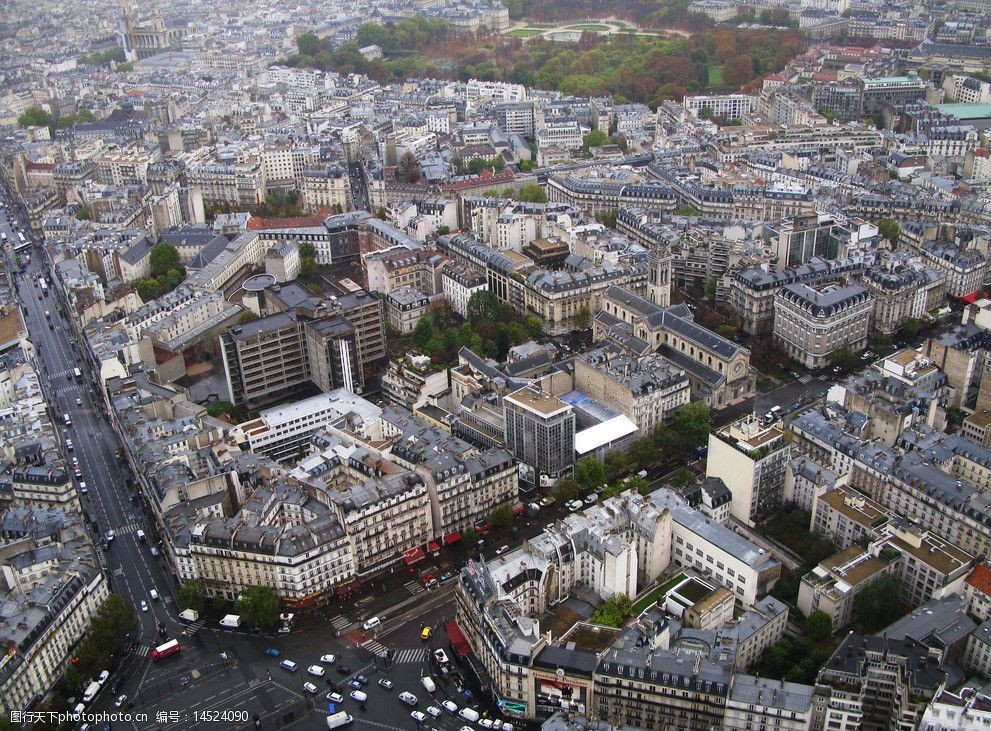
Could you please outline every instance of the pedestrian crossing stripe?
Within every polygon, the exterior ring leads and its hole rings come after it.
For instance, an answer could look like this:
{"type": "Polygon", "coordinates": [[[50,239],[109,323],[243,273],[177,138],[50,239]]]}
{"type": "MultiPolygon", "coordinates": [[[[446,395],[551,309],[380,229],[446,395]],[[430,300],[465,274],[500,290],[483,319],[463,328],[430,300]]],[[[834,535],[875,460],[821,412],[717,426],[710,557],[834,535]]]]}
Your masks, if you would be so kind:
{"type": "Polygon", "coordinates": [[[137,521],[133,521],[113,530],[116,532],[114,533],[123,535],[128,534],[136,533],[136,531],[142,527],[137,521]]]}
{"type": "Polygon", "coordinates": [[[426,658],[426,650],[423,648],[408,648],[406,649],[396,650],[393,659],[394,664],[401,664],[422,663],[426,658]]]}
{"type": "Polygon", "coordinates": [[[404,586],[410,594],[415,595],[425,590],[423,586],[420,582],[416,581],[409,581],[404,586]]]}
{"type": "Polygon", "coordinates": [[[150,655],[151,648],[145,645],[140,645],[135,652],[139,656],[146,656],[150,655]]]}
{"type": "Polygon", "coordinates": [[[367,640],[359,646],[375,655],[379,655],[384,654],[387,650],[386,646],[374,640],[367,640]]]}
{"type": "Polygon", "coordinates": [[[330,619],[330,623],[334,630],[339,631],[348,626],[352,624],[351,620],[350,620],[342,615],[336,615],[330,619]]]}

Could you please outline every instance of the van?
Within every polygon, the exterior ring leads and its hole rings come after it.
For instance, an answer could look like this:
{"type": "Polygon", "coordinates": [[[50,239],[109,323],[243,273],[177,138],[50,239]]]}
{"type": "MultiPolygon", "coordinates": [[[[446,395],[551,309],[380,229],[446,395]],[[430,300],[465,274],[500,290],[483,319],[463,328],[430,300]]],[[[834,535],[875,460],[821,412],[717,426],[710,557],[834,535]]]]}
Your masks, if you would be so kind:
{"type": "Polygon", "coordinates": [[[64,423],[67,426],[71,426],[71,419],[68,413],[64,413],[63,417],[64,423]]]}
{"type": "Polygon", "coordinates": [[[436,692],[436,686],[434,682],[430,676],[423,676],[421,679],[421,683],[425,689],[428,693],[432,694],[436,692]]]}
{"type": "Polygon", "coordinates": [[[414,706],[417,705],[418,701],[417,697],[408,691],[405,691],[399,694],[399,699],[404,703],[410,706],[414,706]]]}
{"type": "Polygon", "coordinates": [[[141,541],[145,541],[146,537],[145,534],[142,529],[137,529],[136,534],[137,538],[141,541]]]}
{"type": "Polygon", "coordinates": [[[99,682],[94,681],[89,683],[83,694],[82,698],[85,703],[88,703],[92,701],[100,690],[101,686],[99,682]]]}
{"type": "Polygon", "coordinates": [[[155,601],[159,600],[159,595],[156,589],[150,589],[149,594],[150,598],[155,601]]]}
{"type": "Polygon", "coordinates": [[[287,659],[280,662],[280,667],[288,672],[296,672],[298,667],[297,663],[291,660],[287,659]]]}
{"type": "Polygon", "coordinates": [[[358,690],[352,690],[349,696],[354,701],[359,703],[363,703],[367,701],[368,696],[364,691],[358,690]]]}
{"type": "Polygon", "coordinates": [[[73,710],[74,714],[78,715],[82,714],[85,710],[85,705],[82,701],[75,706],[73,710]]]}
{"type": "Polygon", "coordinates": [[[476,722],[480,719],[480,714],[475,710],[469,707],[465,707],[460,710],[458,715],[462,718],[471,722],[476,722]]]}
{"type": "Polygon", "coordinates": [[[367,631],[373,629],[381,624],[380,618],[376,616],[368,619],[363,624],[363,629],[367,631]]]}
{"type": "Polygon", "coordinates": [[[342,711],[327,716],[327,725],[328,729],[337,729],[348,725],[353,722],[353,717],[346,712],[342,711]]]}

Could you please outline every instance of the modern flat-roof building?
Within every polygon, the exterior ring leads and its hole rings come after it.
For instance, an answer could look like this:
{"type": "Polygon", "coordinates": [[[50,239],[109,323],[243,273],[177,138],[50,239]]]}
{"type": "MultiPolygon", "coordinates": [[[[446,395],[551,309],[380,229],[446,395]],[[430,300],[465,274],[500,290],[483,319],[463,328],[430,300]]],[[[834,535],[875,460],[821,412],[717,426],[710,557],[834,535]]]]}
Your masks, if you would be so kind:
{"type": "Polygon", "coordinates": [[[575,453],[575,429],[576,419],[573,406],[541,390],[539,386],[529,385],[506,396],[503,400],[505,423],[505,446],[520,461],[521,479],[531,485],[550,484],[558,478],[571,472],[575,453]]]}

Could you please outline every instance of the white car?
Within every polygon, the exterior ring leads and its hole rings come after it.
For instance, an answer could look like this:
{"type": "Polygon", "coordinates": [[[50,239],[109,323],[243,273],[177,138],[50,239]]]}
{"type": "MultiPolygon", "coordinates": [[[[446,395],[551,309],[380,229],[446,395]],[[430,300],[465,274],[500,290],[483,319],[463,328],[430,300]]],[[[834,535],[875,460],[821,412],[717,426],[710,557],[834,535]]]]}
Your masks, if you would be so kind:
{"type": "Polygon", "coordinates": [[[330,692],[326,694],[327,701],[328,700],[335,703],[342,703],[344,699],[343,695],[337,692],[330,692]]]}
{"type": "Polygon", "coordinates": [[[115,707],[119,708],[126,702],[127,698],[126,694],[122,694],[114,701],[115,707]]]}
{"type": "Polygon", "coordinates": [[[425,710],[431,717],[438,718],[441,714],[441,710],[435,706],[430,706],[425,710]]]}
{"type": "Polygon", "coordinates": [[[484,728],[493,728],[494,724],[493,721],[487,718],[481,718],[477,723],[484,728]]]}
{"type": "Polygon", "coordinates": [[[405,691],[399,694],[399,699],[406,704],[414,707],[418,702],[417,697],[408,691],[405,691]]]}
{"type": "Polygon", "coordinates": [[[317,686],[310,682],[305,682],[303,685],[303,689],[307,692],[313,694],[317,694],[318,690],[317,686]]]}
{"type": "Polygon", "coordinates": [[[425,721],[427,717],[423,711],[415,710],[410,713],[411,717],[419,723],[421,723],[425,721]]]}
{"type": "Polygon", "coordinates": [[[142,612],[147,612],[150,610],[146,601],[142,600],[140,606],[142,612]]]}
{"type": "Polygon", "coordinates": [[[333,664],[336,660],[336,656],[333,654],[325,654],[320,657],[320,662],[322,663],[333,664]]]}
{"type": "Polygon", "coordinates": [[[387,678],[381,678],[376,682],[379,686],[387,690],[391,690],[394,686],[393,682],[387,678]]]}
{"type": "Polygon", "coordinates": [[[105,670],[99,674],[97,681],[101,686],[107,681],[110,676],[109,671],[105,670]]]}
{"type": "Polygon", "coordinates": [[[450,700],[444,700],[441,704],[446,710],[453,714],[457,714],[458,710],[459,710],[457,704],[450,700]]]}
{"type": "Polygon", "coordinates": [[[326,672],[324,668],[318,665],[312,665],[307,668],[307,673],[315,677],[323,677],[326,672]]]}
{"type": "Polygon", "coordinates": [[[367,619],[363,624],[363,629],[366,631],[373,629],[381,624],[381,620],[377,616],[367,619]]]}
{"type": "Polygon", "coordinates": [[[447,664],[450,661],[445,651],[441,648],[439,648],[434,651],[434,656],[438,663],[441,665],[447,664]]]}

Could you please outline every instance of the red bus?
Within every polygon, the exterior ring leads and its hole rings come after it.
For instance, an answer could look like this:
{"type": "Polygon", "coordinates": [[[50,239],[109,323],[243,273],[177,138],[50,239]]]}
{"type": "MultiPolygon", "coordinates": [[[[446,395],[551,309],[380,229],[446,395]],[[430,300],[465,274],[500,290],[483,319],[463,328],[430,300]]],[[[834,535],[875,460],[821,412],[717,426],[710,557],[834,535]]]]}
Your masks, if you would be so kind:
{"type": "Polygon", "coordinates": [[[180,652],[181,648],[177,640],[172,640],[153,649],[151,655],[153,660],[159,660],[169,656],[180,652]]]}

